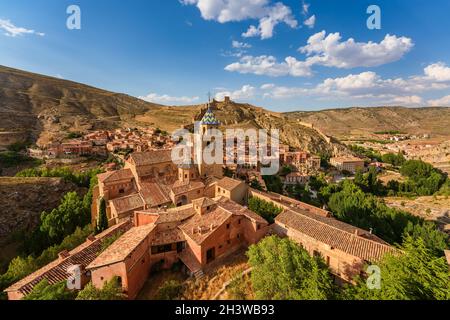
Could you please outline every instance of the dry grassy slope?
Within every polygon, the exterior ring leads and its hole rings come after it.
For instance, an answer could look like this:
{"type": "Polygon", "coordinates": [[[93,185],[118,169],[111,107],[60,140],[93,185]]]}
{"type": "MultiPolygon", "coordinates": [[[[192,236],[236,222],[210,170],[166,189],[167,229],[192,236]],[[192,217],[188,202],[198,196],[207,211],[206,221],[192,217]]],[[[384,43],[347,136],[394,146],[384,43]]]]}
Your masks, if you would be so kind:
{"type": "Polygon", "coordinates": [[[399,107],[376,107],[372,108],[359,108],[337,109],[326,110],[314,112],[296,112],[286,113],[287,116],[294,119],[300,119],[305,122],[311,123],[322,130],[327,134],[340,138],[347,137],[351,135],[359,136],[357,135],[366,136],[376,131],[395,130],[399,130],[414,134],[426,133],[444,136],[450,136],[450,108],[444,107],[409,108],[399,107]]]}
{"type": "MultiPolygon", "coordinates": [[[[313,129],[299,125],[296,119],[291,119],[280,113],[273,112],[247,104],[231,103],[227,104],[220,102],[215,104],[214,109],[214,113],[221,123],[223,128],[238,128],[247,129],[252,128],[269,130],[274,129],[280,130],[280,137],[282,141],[292,146],[304,149],[314,153],[332,153],[336,150],[343,152],[344,149],[338,144],[329,144],[313,129]]],[[[156,125],[165,130],[170,132],[187,124],[191,124],[194,119],[199,119],[203,105],[197,106],[175,107],[165,107],[153,108],[143,116],[139,116],[135,119],[152,125],[156,125]]]]}
{"type": "MultiPolygon", "coordinates": [[[[5,138],[13,136],[9,132],[28,132],[39,143],[44,144],[51,140],[55,140],[65,136],[68,131],[86,131],[91,129],[120,127],[126,125],[146,125],[159,127],[170,132],[185,125],[192,123],[193,119],[201,112],[203,105],[194,106],[172,107],[152,104],[130,96],[110,92],[77,83],[0,66],[0,146],[5,138]]],[[[322,152],[331,153],[337,146],[328,144],[315,130],[299,125],[295,119],[289,119],[282,114],[269,111],[246,104],[228,104],[218,103],[216,113],[220,121],[227,127],[279,129],[281,133],[281,139],[292,146],[302,148],[315,153],[322,152]]]]}
{"type": "Polygon", "coordinates": [[[32,134],[32,137],[47,140],[51,137],[66,131],[86,130],[96,128],[115,127],[120,121],[128,121],[136,116],[145,112],[156,105],[122,94],[113,93],[74,82],[54,78],[31,73],[0,66],[0,132],[9,132],[26,131],[32,134]]]}

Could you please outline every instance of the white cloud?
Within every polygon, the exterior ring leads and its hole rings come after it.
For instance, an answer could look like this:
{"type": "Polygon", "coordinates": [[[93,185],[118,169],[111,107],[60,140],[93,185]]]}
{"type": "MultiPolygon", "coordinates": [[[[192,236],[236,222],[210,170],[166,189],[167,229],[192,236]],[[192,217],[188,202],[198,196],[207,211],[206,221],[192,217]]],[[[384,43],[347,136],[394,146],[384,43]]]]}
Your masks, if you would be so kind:
{"type": "Polygon", "coordinates": [[[307,2],[302,1],[302,13],[304,16],[308,15],[309,11],[310,4],[306,3],[307,2]]]}
{"type": "Polygon", "coordinates": [[[5,31],[4,35],[11,37],[15,37],[20,36],[26,34],[32,34],[40,36],[44,36],[45,34],[41,32],[37,32],[34,30],[24,28],[15,26],[10,20],[6,20],[0,19],[0,29],[2,29],[5,31]]]}
{"type": "MultiPolygon", "coordinates": [[[[356,42],[351,38],[342,43],[340,33],[333,33],[327,36],[325,30],[310,37],[306,46],[300,48],[299,50],[308,56],[306,60],[302,61],[290,56],[285,58],[283,62],[278,62],[275,57],[266,55],[256,56],[245,56],[239,55],[240,60],[226,66],[225,70],[233,72],[245,73],[250,73],[258,75],[279,76],[284,76],[289,75],[297,77],[311,76],[312,72],[311,68],[315,65],[321,65],[340,68],[370,67],[377,66],[396,61],[403,57],[414,45],[411,39],[404,37],[400,37],[388,35],[379,43],[369,42],[365,43],[361,43],[356,42]]],[[[450,79],[450,69],[440,64],[433,64],[425,71],[427,76],[435,79],[440,78],[441,80],[450,79]]]]}
{"type": "Polygon", "coordinates": [[[262,90],[266,90],[271,89],[275,87],[275,84],[271,83],[267,83],[267,84],[260,85],[262,86],[260,87],[262,90]]]}
{"type": "Polygon", "coordinates": [[[389,102],[388,100],[388,104],[392,105],[409,106],[419,106],[423,104],[423,100],[420,96],[414,95],[410,96],[400,96],[392,98],[389,102]]]}
{"type": "Polygon", "coordinates": [[[308,55],[308,61],[312,64],[317,64],[332,67],[343,68],[366,67],[373,67],[396,61],[402,58],[405,54],[411,50],[414,45],[412,39],[405,37],[399,37],[387,34],[383,40],[379,43],[370,42],[356,42],[352,37],[343,42],[340,33],[333,33],[326,35],[326,31],[322,31],[311,36],[308,40],[306,46],[299,48],[299,51],[308,55]]]}
{"type": "Polygon", "coordinates": [[[450,95],[448,95],[441,98],[433,100],[429,100],[428,103],[429,106],[445,106],[450,107],[450,95]]]}
{"type": "Polygon", "coordinates": [[[298,22],[292,14],[291,9],[281,3],[277,3],[272,7],[270,8],[266,16],[262,17],[259,21],[258,27],[251,25],[247,31],[242,34],[243,37],[254,37],[259,36],[263,39],[272,38],[275,26],[282,22],[286,24],[292,28],[297,28],[298,22]]]}
{"type": "Polygon", "coordinates": [[[218,100],[223,100],[225,96],[229,96],[232,100],[245,100],[250,99],[254,97],[256,91],[254,87],[250,85],[244,85],[241,89],[234,91],[225,91],[219,92],[214,96],[218,100]]]}
{"type": "MultiPolygon", "coordinates": [[[[450,79],[443,81],[444,77],[437,77],[434,79],[429,76],[429,70],[434,69],[429,66],[424,69],[424,74],[420,76],[414,76],[407,78],[383,78],[376,73],[371,71],[363,72],[356,74],[350,74],[344,77],[330,78],[326,79],[320,83],[313,87],[289,87],[272,85],[268,86],[261,86],[262,96],[277,99],[282,99],[306,96],[313,97],[318,99],[349,100],[357,100],[364,99],[380,105],[392,105],[415,106],[423,105],[424,101],[420,95],[422,93],[450,88],[450,79]]],[[[439,99],[427,101],[429,105],[450,105],[450,96],[439,99]]],[[[441,69],[444,70],[448,67],[443,63],[439,63],[441,69]]]]}
{"type": "Polygon", "coordinates": [[[242,49],[248,49],[252,47],[250,44],[233,40],[232,42],[232,46],[233,48],[242,49]]]}
{"type": "Polygon", "coordinates": [[[432,64],[426,67],[424,70],[425,75],[430,79],[437,80],[435,81],[441,82],[450,81],[450,67],[447,67],[444,63],[440,62],[438,63],[432,64]]]}
{"type": "Polygon", "coordinates": [[[293,28],[297,27],[298,22],[293,15],[291,9],[280,2],[278,2],[272,5],[269,0],[179,0],[183,5],[196,5],[200,12],[203,19],[216,21],[220,23],[225,23],[235,21],[242,21],[250,19],[255,19],[259,20],[258,26],[251,25],[243,35],[245,37],[250,37],[259,36],[263,39],[271,38],[276,24],[284,23],[293,28]]]}
{"type": "Polygon", "coordinates": [[[290,75],[298,77],[305,76],[310,76],[312,73],[307,63],[300,61],[293,57],[287,57],[284,62],[279,63],[275,57],[263,55],[258,57],[250,56],[245,56],[238,62],[233,63],[226,66],[225,70],[232,72],[238,72],[244,74],[251,74],[273,76],[273,77],[290,75]]]}
{"type": "Polygon", "coordinates": [[[312,16],[304,21],[304,25],[312,29],[313,28],[314,28],[316,21],[316,17],[317,16],[313,15],[312,16]]]}
{"type": "Polygon", "coordinates": [[[160,95],[156,93],[149,93],[148,95],[144,96],[139,96],[138,98],[146,101],[149,102],[165,104],[187,104],[194,103],[199,100],[198,96],[191,97],[183,96],[179,97],[171,96],[166,94],[162,95],[160,95]]]}

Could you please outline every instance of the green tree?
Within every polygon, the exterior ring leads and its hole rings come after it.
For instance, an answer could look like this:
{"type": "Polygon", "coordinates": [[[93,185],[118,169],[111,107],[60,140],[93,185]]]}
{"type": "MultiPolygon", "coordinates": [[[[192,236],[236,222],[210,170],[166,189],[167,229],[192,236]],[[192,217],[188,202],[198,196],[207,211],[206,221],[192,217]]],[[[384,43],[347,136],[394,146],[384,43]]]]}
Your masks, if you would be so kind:
{"type": "Polygon", "coordinates": [[[364,174],[360,171],[357,171],[357,172],[354,179],[354,183],[360,187],[363,191],[367,193],[378,194],[382,194],[384,190],[383,191],[383,187],[381,183],[378,179],[378,174],[375,167],[371,167],[368,172],[364,174]]]}
{"type": "Polygon", "coordinates": [[[254,197],[253,197],[249,199],[248,204],[248,208],[262,217],[270,223],[273,223],[276,216],[281,213],[283,209],[270,202],[254,197]]]}
{"type": "Polygon", "coordinates": [[[408,236],[405,240],[401,248],[402,253],[395,255],[386,255],[378,264],[381,271],[381,289],[369,289],[366,283],[363,279],[358,279],[357,285],[348,287],[343,291],[343,299],[372,300],[450,300],[450,274],[447,262],[444,257],[436,257],[421,238],[414,239],[408,236]]]}
{"type": "Polygon", "coordinates": [[[102,198],[100,201],[98,217],[97,225],[96,228],[96,232],[99,233],[107,229],[108,227],[108,220],[106,210],[106,201],[102,198]]]}
{"type": "Polygon", "coordinates": [[[102,289],[97,288],[90,282],[86,285],[84,289],[79,292],[75,300],[123,300],[125,297],[122,292],[122,288],[119,282],[118,277],[114,277],[109,281],[107,281],[104,285],[102,289]]]}
{"type": "Polygon", "coordinates": [[[402,240],[402,236],[405,229],[409,222],[415,223],[420,223],[424,220],[406,212],[390,208],[373,195],[364,193],[356,184],[351,181],[344,181],[341,186],[341,191],[332,194],[329,199],[328,206],[336,218],[350,224],[367,230],[372,229],[374,233],[390,243],[400,243],[402,240]]]}
{"type": "Polygon", "coordinates": [[[382,157],[382,162],[392,164],[392,165],[397,167],[402,166],[405,162],[406,160],[404,156],[400,151],[398,154],[390,153],[384,154],[382,157]]]}
{"type": "Polygon", "coordinates": [[[48,213],[44,211],[41,216],[41,220],[40,231],[46,234],[50,238],[53,243],[58,243],[62,241],[64,237],[73,233],[78,226],[83,226],[89,223],[89,213],[84,208],[82,200],[79,197],[76,192],[69,192],[64,197],[60,205],[55,209],[48,213]]]}
{"type": "Polygon", "coordinates": [[[407,237],[409,236],[416,240],[420,238],[423,240],[426,247],[428,249],[437,256],[443,256],[445,251],[448,247],[448,243],[449,239],[448,235],[442,232],[437,228],[435,223],[431,221],[427,221],[420,224],[414,224],[409,222],[404,231],[403,237],[407,237]]]}
{"type": "Polygon", "coordinates": [[[263,178],[265,182],[268,192],[269,191],[277,193],[282,194],[283,190],[283,184],[279,176],[271,175],[264,175],[263,178]]]}
{"type": "Polygon", "coordinates": [[[249,259],[249,263],[252,268],[251,277],[251,282],[256,299],[269,300],[317,300],[330,299],[334,297],[336,288],[327,267],[322,258],[318,257],[311,257],[305,249],[287,238],[282,239],[276,236],[271,236],[265,238],[257,244],[250,247],[247,253],[249,259]]]}
{"type": "Polygon", "coordinates": [[[175,280],[168,280],[170,281],[166,281],[163,285],[159,287],[156,297],[157,300],[174,300],[178,298],[182,292],[183,287],[181,283],[179,281],[175,280]]]}
{"type": "Polygon", "coordinates": [[[32,292],[23,298],[23,300],[74,300],[76,296],[76,292],[68,290],[65,281],[52,285],[45,279],[40,282],[33,288],[32,292]]]}

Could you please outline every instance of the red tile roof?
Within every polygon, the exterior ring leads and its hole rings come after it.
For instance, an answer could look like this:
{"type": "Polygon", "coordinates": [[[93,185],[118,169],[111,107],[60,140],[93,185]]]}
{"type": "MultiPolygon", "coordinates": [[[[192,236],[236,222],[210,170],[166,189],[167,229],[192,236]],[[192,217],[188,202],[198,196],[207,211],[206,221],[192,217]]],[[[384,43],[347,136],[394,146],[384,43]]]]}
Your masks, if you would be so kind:
{"type": "Polygon", "coordinates": [[[138,166],[150,165],[155,164],[167,162],[172,162],[171,154],[171,150],[150,150],[152,151],[142,152],[134,152],[130,155],[130,159],[138,166]]]}
{"type": "Polygon", "coordinates": [[[211,211],[201,215],[197,214],[178,227],[183,231],[183,232],[197,243],[200,244],[205,240],[220,226],[229,218],[234,214],[220,207],[218,207],[211,211]]]}
{"type": "Polygon", "coordinates": [[[185,237],[183,233],[180,229],[176,228],[160,230],[160,228],[157,228],[156,232],[152,233],[150,237],[151,244],[152,246],[170,244],[185,241],[185,237]]]}
{"type": "Polygon", "coordinates": [[[277,224],[285,225],[316,240],[326,244],[333,248],[337,249],[349,254],[360,258],[366,261],[374,262],[378,260],[386,253],[395,253],[396,249],[382,242],[371,240],[360,236],[356,234],[360,229],[341,222],[333,218],[328,218],[298,210],[285,210],[275,218],[277,224]]]}
{"type": "Polygon", "coordinates": [[[187,219],[196,214],[195,210],[193,208],[192,203],[187,205],[175,208],[171,208],[167,210],[157,210],[153,209],[137,211],[136,213],[141,214],[139,213],[157,216],[156,224],[175,222],[181,222],[187,219]]]}
{"type": "Polygon", "coordinates": [[[234,214],[238,215],[242,215],[246,217],[252,221],[267,225],[268,223],[266,220],[254,212],[250,210],[246,207],[244,207],[228,199],[228,198],[223,197],[218,200],[218,204],[220,207],[234,214]]]}
{"type": "Polygon", "coordinates": [[[180,181],[176,181],[173,185],[171,189],[174,194],[177,195],[188,192],[192,190],[204,188],[206,186],[200,181],[190,181],[187,183],[180,181]]]}
{"type": "Polygon", "coordinates": [[[161,183],[144,181],[139,184],[141,188],[140,193],[142,197],[146,204],[150,207],[156,207],[160,205],[166,204],[171,202],[169,195],[170,188],[168,186],[161,183]]]}
{"type": "Polygon", "coordinates": [[[144,208],[144,202],[140,195],[137,192],[136,194],[132,194],[128,196],[123,197],[110,200],[110,205],[115,208],[115,209],[118,214],[125,213],[135,210],[142,209],[144,208]]]}
{"type": "Polygon", "coordinates": [[[98,174],[98,181],[101,183],[118,181],[127,179],[133,179],[134,177],[131,170],[129,169],[120,169],[122,170],[113,171],[105,172],[107,173],[98,174]]]}
{"type": "Polygon", "coordinates": [[[243,183],[244,183],[243,181],[234,179],[228,177],[224,177],[217,182],[217,185],[222,188],[228,190],[232,190],[243,183]]]}
{"type": "Polygon", "coordinates": [[[155,229],[156,225],[152,224],[140,226],[138,227],[134,227],[129,230],[112,244],[104,251],[93,261],[87,266],[87,269],[91,269],[110,264],[116,263],[124,260],[149,236],[151,232],[155,229]]]}
{"type": "Polygon", "coordinates": [[[88,240],[84,243],[69,252],[69,256],[63,259],[59,258],[48,264],[17,282],[5,290],[6,292],[11,291],[18,291],[25,295],[30,293],[36,285],[45,279],[51,284],[55,284],[67,280],[70,275],[67,273],[67,269],[71,266],[76,265],[83,265],[85,267],[93,261],[101,250],[103,241],[115,235],[119,232],[124,232],[132,227],[130,222],[124,222],[114,226],[95,236],[92,241],[88,240]]]}

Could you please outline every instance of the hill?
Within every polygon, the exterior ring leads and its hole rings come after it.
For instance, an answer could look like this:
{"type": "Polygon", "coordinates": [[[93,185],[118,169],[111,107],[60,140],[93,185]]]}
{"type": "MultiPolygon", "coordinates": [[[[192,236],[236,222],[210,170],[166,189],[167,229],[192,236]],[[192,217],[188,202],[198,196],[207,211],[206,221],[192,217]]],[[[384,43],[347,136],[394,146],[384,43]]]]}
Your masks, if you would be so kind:
{"type": "Polygon", "coordinates": [[[374,107],[370,108],[358,108],[336,109],[325,110],[314,112],[301,111],[284,114],[291,119],[298,119],[304,122],[310,123],[327,134],[342,139],[353,137],[367,137],[375,132],[396,130],[411,134],[430,134],[443,137],[450,137],[450,108],[446,107],[432,107],[416,108],[394,107],[374,107]]]}
{"type": "Polygon", "coordinates": [[[45,76],[0,66],[0,127],[0,140],[6,144],[15,139],[22,140],[28,138],[32,140],[40,140],[45,143],[67,131],[83,131],[92,129],[116,127],[122,122],[127,121],[157,105],[149,103],[127,95],[114,93],[73,82],[45,76]]]}
{"type": "MultiPolygon", "coordinates": [[[[0,146],[28,138],[34,142],[42,144],[61,139],[69,132],[86,132],[90,130],[104,128],[116,128],[126,126],[154,126],[170,132],[178,128],[188,125],[201,114],[203,105],[177,107],[154,104],[126,95],[107,91],[77,83],[0,66],[0,126],[0,146]]],[[[216,115],[226,128],[241,127],[247,128],[280,129],[281,140],[286,143],[316,153],[332,153],[345,150],[342,146],[329,142],[325,137],[312,128],[301,125],[296,119],[290,118],[280,113],[271,112],[248,104],[224,103],[215,103],[216,115]]]]}

